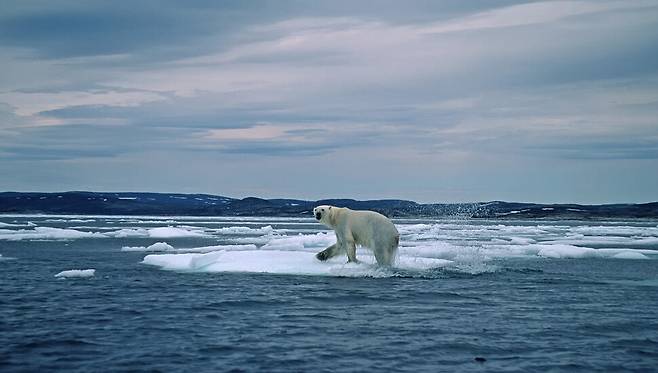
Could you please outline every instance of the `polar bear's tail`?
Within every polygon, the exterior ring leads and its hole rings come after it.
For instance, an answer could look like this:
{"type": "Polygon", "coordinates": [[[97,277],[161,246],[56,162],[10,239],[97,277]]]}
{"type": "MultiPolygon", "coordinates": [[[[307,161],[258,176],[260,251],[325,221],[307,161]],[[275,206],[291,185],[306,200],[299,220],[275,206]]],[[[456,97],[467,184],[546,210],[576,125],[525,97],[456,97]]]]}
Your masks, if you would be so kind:
{"type": "Polygon", "coordinates": [[[391,264],[392,264],[397,261],[397,256],[398,248],[400,240],[400,236],[398,233],[394,238],[394,244],[390,255],[391,257],[391,264]]]}

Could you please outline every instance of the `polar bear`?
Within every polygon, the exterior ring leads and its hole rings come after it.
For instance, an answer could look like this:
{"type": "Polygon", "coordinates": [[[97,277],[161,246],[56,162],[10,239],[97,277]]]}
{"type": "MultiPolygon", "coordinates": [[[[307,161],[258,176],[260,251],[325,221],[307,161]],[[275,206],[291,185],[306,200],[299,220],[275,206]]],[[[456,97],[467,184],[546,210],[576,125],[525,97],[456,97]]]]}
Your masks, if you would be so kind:
{"type": "Polygon", "coordinates": [[[394,224],[386,217],[376,212],[370,211],[360,211],[326,205],[321,205],[313,209],[313,214],[318,221],[335,231],[337,243],[316,254],[316,258],[322,261],[346,252],[348,257],[348,262],[357,262],[356,255],[356,246],[360,245],[368,248],[373,251],[378,264],[390,266],[395,258],[399,242],[399,234],[394,224]]]}

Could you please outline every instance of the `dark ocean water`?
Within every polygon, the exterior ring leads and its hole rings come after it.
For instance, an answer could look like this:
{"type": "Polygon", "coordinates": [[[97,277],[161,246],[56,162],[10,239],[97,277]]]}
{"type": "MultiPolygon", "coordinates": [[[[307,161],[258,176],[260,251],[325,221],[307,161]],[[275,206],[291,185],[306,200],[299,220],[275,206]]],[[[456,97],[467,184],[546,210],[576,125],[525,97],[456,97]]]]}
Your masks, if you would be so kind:
{"type": "Polygon", "coordinates": [[[658,260],[657,222],[445,221],[395,221],[402,234],[401,268],[383,271],[367,263],[355,268],[343,265],[344,257],[334,263],[300,263],[295,259],[319,251],[331,237],[321,226],[305,219],[226,219],[71,217],[0,217],[0,304],[0,371],[26,371],[332,371],[521,371],[657,371],[658,367],[658,260]],[[173,247],[158,258],[177,263],[190,257],[213,261],[200,267],[191,264],[173,271],[141,262],[148,253],[144,247],[162,241],[173,247]],[[96,269],[93,277],[55,278],[59,272],[74,269],[96,269]],[[242,261],[257,255],[265,259],[246,272],[242,261]],[[210,257],[222,250],[239,256],[210,257]],[[210,245],[228,245],[213,250],[210,245]],[[281,260],[292,260],[282,268],[281,260]]]}

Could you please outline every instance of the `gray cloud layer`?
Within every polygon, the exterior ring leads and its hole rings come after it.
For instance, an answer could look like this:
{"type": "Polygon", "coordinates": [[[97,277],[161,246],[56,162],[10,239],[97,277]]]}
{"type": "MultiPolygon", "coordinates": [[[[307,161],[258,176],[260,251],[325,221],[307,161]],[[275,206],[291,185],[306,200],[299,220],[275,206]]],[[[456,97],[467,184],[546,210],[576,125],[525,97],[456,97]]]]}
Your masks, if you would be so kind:
{"type": "Polygon", "coordinates": [[[466,201],[496,199],[572,202],[648,201],[658,199],[658,32],[658,1],[621,1],[469,2],[455,1],[355,3],[351,2],[143,2],[133,5],[98,2],[27,2],[12,4],[0,16],[0,44],[0,173],[13,176],[2,180],[1,189],[30,190],[94,189],[208,192],[239,196],[407,198],[423,201],[466,201]]]}

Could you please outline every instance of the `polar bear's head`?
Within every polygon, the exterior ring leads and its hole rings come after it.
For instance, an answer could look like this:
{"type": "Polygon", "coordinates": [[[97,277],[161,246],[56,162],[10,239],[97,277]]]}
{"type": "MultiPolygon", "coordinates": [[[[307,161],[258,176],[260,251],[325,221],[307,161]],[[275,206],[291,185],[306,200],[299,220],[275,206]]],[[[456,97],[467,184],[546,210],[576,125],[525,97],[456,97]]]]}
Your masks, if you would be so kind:
{"type": "Polygon", "coordinates": [[[329,226],[332,226],[331,221],[331,216],[333,212],[332,210],[333,206],[327,205],[322,205],[315,207],[313,210],[313,214],[316,219],[322,223],[329,226]]]}

